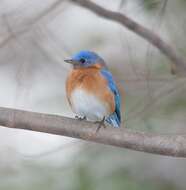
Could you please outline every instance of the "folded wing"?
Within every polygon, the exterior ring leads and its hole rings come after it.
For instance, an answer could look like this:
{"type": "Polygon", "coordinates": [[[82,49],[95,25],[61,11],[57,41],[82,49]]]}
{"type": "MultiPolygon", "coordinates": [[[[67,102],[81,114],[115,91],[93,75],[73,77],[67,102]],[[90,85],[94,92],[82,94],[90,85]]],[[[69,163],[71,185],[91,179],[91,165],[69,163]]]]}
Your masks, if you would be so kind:
{"type": "Polygon", "coordinates": [[[121,116],[120,109],[121,100],[118,88],[117,87],[112,75],[106,68],[102,69],[101,68],[101,73],[105,78],[108,82],[108,85],[110,89],[113,93],[115,98],[115,109],[114,113],[113,113],[108,117],[106,119],[107,122],[115,127],[120,127],[121,120],[121,116]]]}

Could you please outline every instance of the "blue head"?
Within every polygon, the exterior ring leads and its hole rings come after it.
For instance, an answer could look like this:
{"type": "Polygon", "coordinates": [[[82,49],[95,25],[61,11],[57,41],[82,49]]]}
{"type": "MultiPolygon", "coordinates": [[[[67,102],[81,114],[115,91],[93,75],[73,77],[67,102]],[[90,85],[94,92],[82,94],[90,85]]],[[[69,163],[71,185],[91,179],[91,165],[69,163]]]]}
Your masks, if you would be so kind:
{"type": "Polygon", "coordinates": [[[100,65],[101,67],[105,67],[105,63],[103,59],[100,56],[93,52],[89,51],[81,51],[76,54],[70,59],[66,60],[64,60],[65,62],[73,64],[74,68],[84,68],[91,67],[95,65],[100,65]]]}

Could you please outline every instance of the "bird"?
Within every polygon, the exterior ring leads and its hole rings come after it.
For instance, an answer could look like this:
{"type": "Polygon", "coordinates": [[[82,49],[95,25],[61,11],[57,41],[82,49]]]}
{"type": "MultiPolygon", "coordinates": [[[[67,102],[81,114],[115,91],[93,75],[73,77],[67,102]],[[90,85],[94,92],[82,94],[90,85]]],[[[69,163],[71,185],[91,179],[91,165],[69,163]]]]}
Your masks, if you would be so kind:
{"type": "Polygon", "coordinates": [[[83,50],[74,55],[69,59],[63,60],[67,63],[72,64],[72,69],[67,77],[66,84],[66,95],[70,106],[72,110],[76,115],[76,118],[83,119],[100,123],[99,129],[103,124],[105,127],[105,123],[112,126],[112,127],[119,128],[121,124],[121,114],[120,110],[121,100],[120,93],[111,73],[108,68],[105,62],[97,53],[91,51],[83,50]]]}

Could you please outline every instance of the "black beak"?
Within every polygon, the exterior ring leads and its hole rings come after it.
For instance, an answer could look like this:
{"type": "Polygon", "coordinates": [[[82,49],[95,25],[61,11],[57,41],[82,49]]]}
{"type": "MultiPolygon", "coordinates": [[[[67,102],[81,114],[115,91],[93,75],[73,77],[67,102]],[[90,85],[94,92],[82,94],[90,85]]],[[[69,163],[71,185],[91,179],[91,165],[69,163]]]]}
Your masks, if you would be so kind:
{"type": "Polygon", "coordinates": [[[64,61],[64,62],[69,63],[75,65],[79,64],[79,62],[75,60],[71,59],[67,59],[65,60],[64,61]]]}

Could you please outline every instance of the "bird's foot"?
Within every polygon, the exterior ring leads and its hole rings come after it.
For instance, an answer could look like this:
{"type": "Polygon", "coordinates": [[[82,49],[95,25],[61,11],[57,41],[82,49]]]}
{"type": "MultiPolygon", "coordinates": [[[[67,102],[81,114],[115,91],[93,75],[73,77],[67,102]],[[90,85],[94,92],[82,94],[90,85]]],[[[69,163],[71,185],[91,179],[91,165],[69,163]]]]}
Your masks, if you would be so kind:
{"type": "Polygon", "coordinates": [[[81,121],[84,120],[86,120],[86,116],[81,117],[81,116],[76,115],[75,118],[81,121]]]}
{"type": "Polygon", "coordinates": [[[104,122],[105,122],[105,117],[100,121],[99,121],[94,122],[98,124],[98,126],[96,130],[96,134],[102,126],[105,128],[106,128],[106,126],[104,122]]]}

